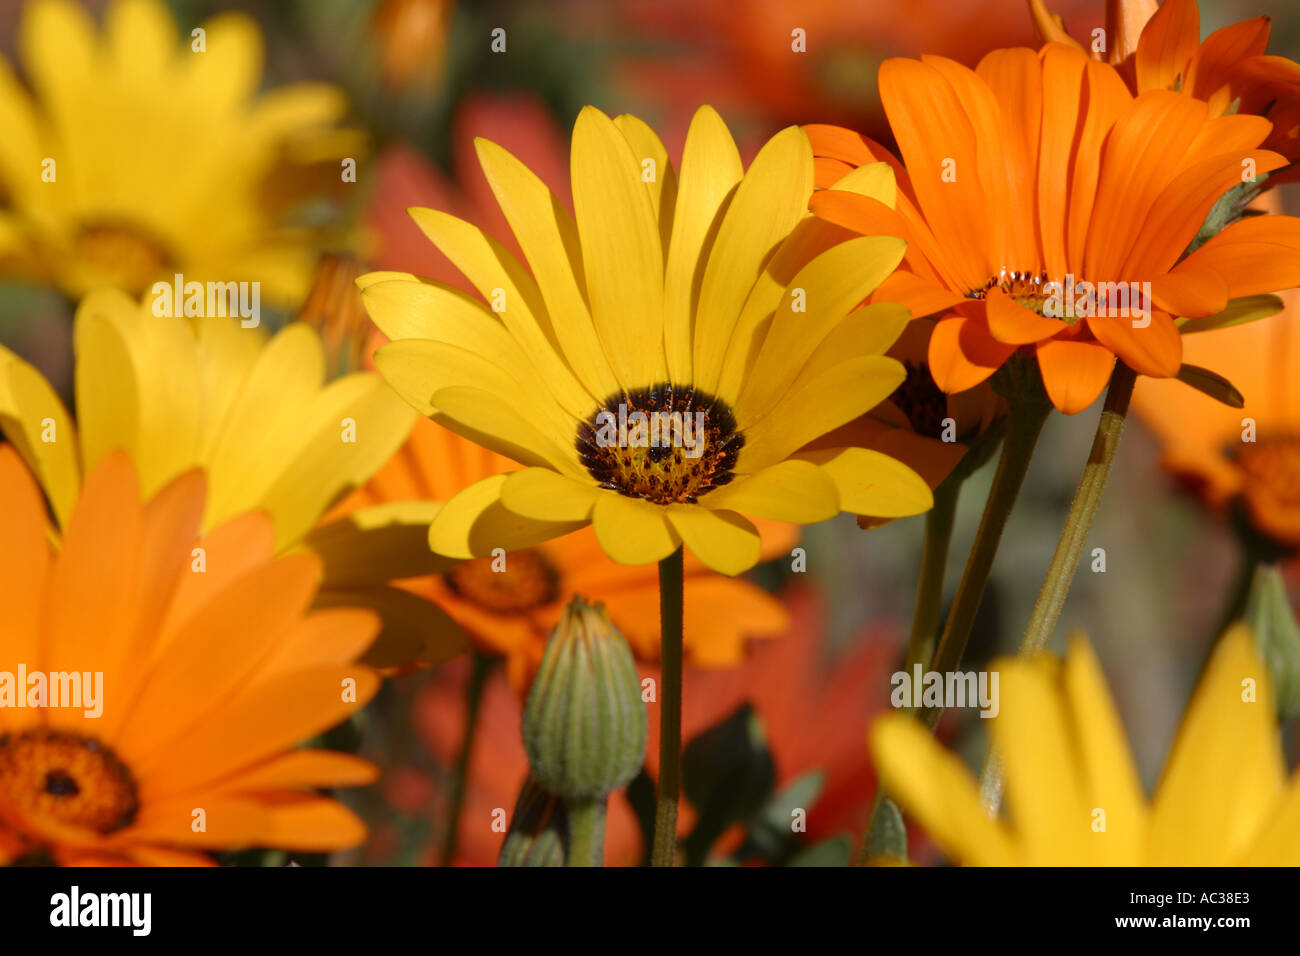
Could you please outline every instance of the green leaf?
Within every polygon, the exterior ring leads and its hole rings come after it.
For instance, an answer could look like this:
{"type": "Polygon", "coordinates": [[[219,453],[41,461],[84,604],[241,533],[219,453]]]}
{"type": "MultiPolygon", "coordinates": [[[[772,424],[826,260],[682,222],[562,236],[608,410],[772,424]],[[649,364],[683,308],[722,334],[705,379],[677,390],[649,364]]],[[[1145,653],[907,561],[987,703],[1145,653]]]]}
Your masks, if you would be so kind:
{"type": "Polygon", "coordinates": [[[708,729],[686,745],[682,757],[683,792],[698,811],[697,825],[683,843],[687,865],[700,865],[716,839],[732,824],[746,819],[764,805],[775,784],[775,767],[761,722],[751,705],[744,704],[721,722],[708,729]]]}
{"type": "Polygon", "coordinates": [[[1281,571],[1276,565],[1261,564],[1255,572],[1244,614],[1245,621],[1252,629],[1269,671],[1280,717],[1285,719],[1300,714],[1300,627],[1290,603],[1281,571]]]}
{"type": "Polygon", "coordinates": [[[798,867],[845,867],[849,865],[852,849],[851,841],[847,836],[841,835],[826,840],[804,850],[792,859],[788,865],[798,867]]]}
{"type": "Polygon", "coordinates": [[[1176,375],[1177,379],[1208,396],[1230,407],[1241,409],[1244,405],[1244,396],[1225,378],[1210,370],[1198,366],[1183,364],[1176,375]]]}
{"type": "Polygon", "coordinates": [[[746,840],[734,855],[741,861],[758,856],[775,865],[782,865],[803,848],[793,825],[796,819],[796,811],[801,811],[804,820],[808,811],[816,802],[824,785],[824,774],[820,771],[810,771],[793,780],[772,796],[750,820],[746,840]]]}
{"type": "Polygon", "coordinates": [[[891,800],[884,798],[873,815],[868,840],[868,863],[880,862],[897,863],[906,862],[908,849],[907,832],[901,813],[891,800]]]}
{"type": "Polygon", "coordinates": [[[1225,309],[1214,315],[1194,319],[1186,317],[1177,318],[1176,322],[1182,334],[1192,334],[1226,328],[1266,318],[1279,313],[1284,309],[1284,301],[1276,295],[1267,294],[1241,297],[1230,300],[1225,309]]]}
{"type": "Polygon", "coordinates": [[[1241,182],[1222,195],[1211,210],[1202,226],[1183,255],[1189,255],[1242,216],[1247,206],[1257,197],[1268,177],[1267,172],[1256,176],[1254,182],[1241,182]]]}

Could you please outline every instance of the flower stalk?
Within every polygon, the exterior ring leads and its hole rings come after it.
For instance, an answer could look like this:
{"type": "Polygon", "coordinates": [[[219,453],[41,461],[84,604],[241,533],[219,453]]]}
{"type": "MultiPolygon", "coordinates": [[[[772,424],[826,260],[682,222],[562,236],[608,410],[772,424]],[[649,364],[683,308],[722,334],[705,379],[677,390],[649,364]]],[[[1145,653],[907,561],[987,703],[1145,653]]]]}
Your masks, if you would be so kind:
{"type": "Polygon", "coordinates": [[[684,578],[682,549],[678,548],[675,552],[659,562],[659,576],[661,625],[661,659],[659,769],[656,799],[654,834],[651,862],[656,867],[674,866],[676,856],[676,830],[681,771],[681,732],[684,578]]]}

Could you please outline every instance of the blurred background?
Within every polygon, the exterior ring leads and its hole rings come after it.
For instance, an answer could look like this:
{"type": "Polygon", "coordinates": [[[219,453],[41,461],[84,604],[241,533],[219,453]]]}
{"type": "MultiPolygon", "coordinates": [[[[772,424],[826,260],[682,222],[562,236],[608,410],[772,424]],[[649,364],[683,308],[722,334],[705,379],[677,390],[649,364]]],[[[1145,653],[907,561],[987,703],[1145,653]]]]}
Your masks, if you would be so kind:
{"type": "MultiPolygon", "coordinates": [[[[168,0],[183,34],[218,12],[239,9],[255,18],[266,36],[265,87],[306,80],[337,83],[350,97],[349,125],[364,132],[369,145],[340,213],[351,227],[339,247],[367,265],[453,279],[450,267],[404,216],[407,205],[442,207],[500,233],[505,225],[474,162],[472,138],[485,135],[519,155],[561,195],[567,194],[567,138],[582,105],[637,114],[658,130],[676,159],[692,112],[703,102],[717,106],[748,158],[769,135],[791,123],[835,122],[889,143],[875,86],[876,68],[885,57],[937,53],[973,65],[992,47],[1036,44],[1023,0],[802,0],[557,0],[551,3],[486,0],[287,0],[261,3],[168,0]],[[791,52],[792,29],[806,30],[807,53],[791,52]],[[505,53],[492,51],[494,29],[504,29],[505,53]]],[[[888,707],[889,674],[898,668],[911,614],[924,521],[911,518],[868,533],[844,517],[806,530],[807,571],[794,574],[787,559],[757,569],[753,578],[785,600],[794,622],[788,634],[754,643],[748,663],[735,670],[688,672],[686,734],[691,737],[751,704],[775,763],[776,787],[805,787],[810,800],[807,846],[842,833],[858,837],[874,789],[864,738],[870,717],[888,707]]],[[[1156,442],[1136,423],[1125,435],[1118,465],[1087,549],[1105,548],[1105,573],[1080,568],[1059,632],[1084,630],[1099,651],[1148,787],[1154,783],[1240,560],[1233,535],[1160,471],[1156,442]]],[[[346,796],[372,826],[371,842],[345,862],[407,864],[441,862],[472,666],[463,661],[393,679],[362,719],[333,735],[385,768],[380,785],[346,796]]],[[[968,668],[1017,646],[1092,438],[1098,407],[1075,417],[1052,416],[1006,535],[969,650],[968,668]]],[[[454,863],[493,863],[502,837],[492,826],[494,810],[510,811],[526,769],[519,733],[520,701],[499,667],[487,671],[454,863]]],[[[0,283],[0,340],[70,392],[72,303],[48,288],[0,283]]],[[[1276,14],[1270,53],[1300,54],[1300,18],[1292,0],[1201,0],[1202,32],[1259,14],[1276,14]]],[[[955,587],[991,476],[989,465],[964,487],[949,564],[948,593],[955,587]]],[[[611,809],[609,861],[637,862],[641,852],[635,787],[611,809]]],[[[1102,23],[1102,0],[1060,0],[1050,5],[1077,38],[1102,23]]],[[[942,732],[976,763],[985,741],[970,712],[947,717],[942,732]]],[[[22,0],[0,0],[0,54],[13,63],[22,0]]],[[[87,0],[96,17],[104,4],[87,0]]]]}

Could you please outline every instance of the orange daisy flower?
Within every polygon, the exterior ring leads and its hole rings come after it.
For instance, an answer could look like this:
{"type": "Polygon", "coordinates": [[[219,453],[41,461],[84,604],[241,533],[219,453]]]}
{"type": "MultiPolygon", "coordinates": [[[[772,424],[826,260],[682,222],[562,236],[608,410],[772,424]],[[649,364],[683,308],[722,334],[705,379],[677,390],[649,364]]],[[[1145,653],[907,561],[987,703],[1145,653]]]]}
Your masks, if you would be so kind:
{"type": "Polygon", "coordinates": [[[308,554],[273,559],[273,530],[268,516],[248,512],[199,537],[207,482],[200,471],[185,472],[143,503],[134,467],[121,451],[107,455],[87,478],[57,550],[41,490],[11,446],[0,444],[0,602],[5,614],[0,659],[0,864],[31,858],[66,864],[204,865],[213,862],[205,851],[249,846],[320,852],[358,845],[366,827],[342,804],[313,792],[315,788],[369,783],[376,775],[371,764],[346,754],[291,748],[357,711],[378,690],[378,676],[353,662],[376,636],[379,620],[363,609],[308,611],[321,579],[320,559],[308,554]]]}
{"type": "Polygon", "coordinates": [[[1026,49],[999,50],[984,58],[975,71],[943,58],[891,59],[880,68],[880,89],[904,162],[863,136],[837,127],[810,126],[822,189],[810,201],[816,215],[859,233],[898,235],[907,241],[905,268],[880,285],[872,299],[901,302],[916,316],[938,316],[928,347],[929,369],[939,387],[952,394],[985,382],[1018,349],[1034,351],[1050,401],[1070,415],[1089,406],[1106,385],[1117,357],[1141,375],[1173,378],[1183,366],[1179,319],[1219,314],[1232,299],[1300,284],[1300,219],[1268,215],[1239,220],[1181,259],[1219,198],[1243,180],[1244,171],[1265,172],[1287,165],[1283,155],[1259,148],[1272,127],[1257,116],[1213,116],[1206,103],[1163,89],[1132,95],[1116,70],[1065,44],[1052,43],[1037,53],[1026,49]],[[889,162],[898,180],[897,210],[835,184],[855,166],[889,162]]]}
{"type": "Polygon", "coordinates": [[[1173,397],[1170,382],[1141,380],[1133,396],[1133,410],[1161,442],[1162,465],[1197,494],[1214,513],[1236,513],[1255,532],[1286,551],[1300,551],[1300,389],[1294,382],[1294,370],[1300,366],[1300,293],[1287,293],[1285,312],[1270,319],[1187,337],[1185,346],[1188,360],[1209,362],[1234,382],[1241,383],[1244,405],[1234,409],[1201,395],[1173,397]]]}
{"type": "MultiPolygon", "coordinates": [[[[1110,49],[1091,47],[1092,54],[1117,66],[1131,90],[1174,89],[1206,102],[1213,117],[1232,112],[1266,116],[1274,126],[1263,146],[1286,155],[1292,162],[1300,156],[1300,63],[1266,52],[1271,30],[1270,18],[1262,16],[1223,27],[1201,41],[1199,8],[1196,0],[1167,0],[1157,8],[1156,0],[1108,0],[1106,22],[1110,49]]],[[[1048,12],[1043,0],[1029,0],[1032,17],[1043,41],[1061,42],[1085,49],[1065,31],[1061,18],[1048,12]]]]}
{"type": "MultiPolygon", "coordinates": [[[[576,594],[601,603],[641,660],[659,660],[659,608],[657,567],[619,565],[606,558],[590,526],[527,549],[454,563],[445,573],[404,581],[404,588],[440,606],[484,651],[505,656],[512,683],[521,691],[529,684],[564,605],[576,594]]],[[[685,558],[685,585],[688,604],[684,643],[687,660],[699,667],[733,667],[744,661],[747,639],[776,636],[789,626],[789,617],[781,602],[753,583],[712,572],[692,554],[685,558]]],[[[400,452],[368,484],[340,504],[336,516],[370,505],[410,501],[444,502],[478,480],[518,469],[519,464],[458,435],[428,419],[421,419],[400,452]]],[[[763,536],[762,560],[790,554],[799,537],[789,524],[759,520],[755,522],[763,536]]]]}

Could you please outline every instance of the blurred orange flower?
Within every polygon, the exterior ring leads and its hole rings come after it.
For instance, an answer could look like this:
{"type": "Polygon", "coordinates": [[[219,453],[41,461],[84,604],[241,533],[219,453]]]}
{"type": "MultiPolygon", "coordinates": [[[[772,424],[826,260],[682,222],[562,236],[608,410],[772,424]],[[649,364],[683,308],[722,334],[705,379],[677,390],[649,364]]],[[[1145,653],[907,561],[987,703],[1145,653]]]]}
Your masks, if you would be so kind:
{"type": "MultiPolygon", "coordinates": [[[[1132,90],[1173,89],[1207,102],[1211,117],[1233,112],[1265,116],[1274,126],[1263,146],[1295,160],[1300,154],[1300,64],[1284,57],[1266,54],[1272,23],[1265,15],[1221,28],[1200,41],[1200,15],[1197,0],[1166,0],[1157,8],[1156,0],[1107,0],[1108,49],[1091,46],[1092,54],[1117,66],[1132,90]]],[[[1029,0],[1032,16],[1042,38],[1084,48],[1066,32],[1060,18],[1049,13],[1043,0],[1029,0]]]]}
{"type": "Polygon", "coordinates": [[[260,847],[318,851],[356,846],[366,837],[363,823],[340,803],[312,792],[315,788],[369,783],[376,774],[371,764],[343,753],[291,749],[360,709],[379,688],[375,672],[353,662],[374,639],[380,622],[359,608],[308,611],[321,579],[321,561],[308,553],[274,559],[271,518],[257,511],[238,517],[199,537],[207,481],[198,470],[186,472],[142,503],[135,471],[125,453],[112,452],[89,474],[56,552],[41,490],[11,446],[0,444],[0,601],[5,617],[0,663],[0,865],[25,856],[70,865],[202,865],[212,862],[203,850],[260,847]],[[74,674],[71,708],[54,700],[56,675],[74,674]],[[49,682],[34,704],[38,673],[49,682]]]}
{"type": "Polygon", "coordinates": [[[1107,384],[1117,356],[1139,374],[1167,378],[1180,373],[1183,341],[1174,317],[1215,315],[1233,299],[1300,284],[1300,219],[1265,215],[1235,222],[1179,261],[1220,197],[1242,181],[1243,161],[1249,159],[1260,174],[1286,165],[1285,156],[1257,148],[1270,132],[1267,122],[1251,116],[1212,116],[1205,103],[1163,89],[1131,95],[1114,69],[1058,42],[1037,53],[1024,49],[994,51],[973,71],[942,57],[888,60],[879,71],[882,94],[906,167],[862,135],[835,127],[808,127],[818,159],[819,182],[834,185],[813,195],[811,206],[816,215],[856,232],[902,236],[908,243],[905,267],[881,285],[872,298],[903,303],[917,316],[938,315],[928,348],[929,371],[944,392],[959,392],[982,383],[1019,349],[1032,347],[1049,397],[1058,410],[1071,415],[1089,406],[1107,384]],[[881,162],[892,165],[900,187],[896,210],[841,185],[854,167],[881,162]]]}
{"type": "Polygon", "coordinates": [[[1155,380],[1140,380],[1133,397],[1133,410],[1162,443],[1162,465],[1195,492],[1215,512],[1223,514],[1238,506],[1251,529],[1287,551],[1300,550],[1300,389],[1295,382],[1294,368],[1300,367],[1300,293],[1285,293],[1286,311],[1268,319],[1185,337],[1186,361],[1210,364],[1238,385],[1245,401],[1243,408],[1232,408],[1200,394],[1172,394],[1174,383],[1155,380]]]}

